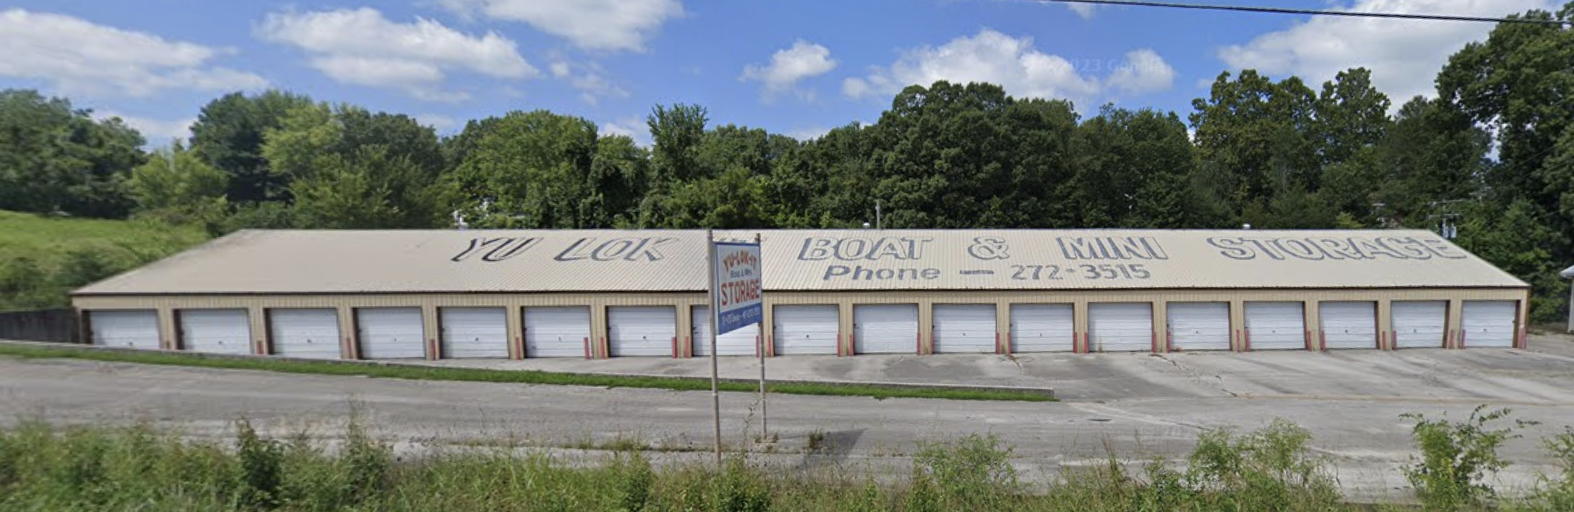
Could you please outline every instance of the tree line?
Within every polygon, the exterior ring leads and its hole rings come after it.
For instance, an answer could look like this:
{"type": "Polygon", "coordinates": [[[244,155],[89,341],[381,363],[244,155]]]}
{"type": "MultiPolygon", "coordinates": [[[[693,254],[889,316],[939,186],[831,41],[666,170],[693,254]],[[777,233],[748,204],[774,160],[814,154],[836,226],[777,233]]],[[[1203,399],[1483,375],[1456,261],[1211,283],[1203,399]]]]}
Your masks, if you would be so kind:
{"type": "MultiPolygon", "coordinates": [[[[997,84],[940,82],[906,87],[873,124],[848,124],[807,142],[745,126],[713,125],[703,105],[657,105],[646,118],[653,144],[643,148],[627,136],[600,134],[592,121],[542,110],[522,111],[471,121],[457,134],[443,138],[410,116],[322,102],[285,91],[227,94],[203,106],[188,143],[144,153],[142,136],[117,119],[99,120],[65,100],[22,89],[0,92],[0,209],[109,218],[133,216],[199,224],[215,235],[243,228],[441,228],[461,220],[472,228],[848,228],[872,222],[877,201],[889,228],[1351,228],[1423,228],[1457,235],[1454,241],[1535,286],[1534,319],[1552,320],[1563,311],[1567,284],[1555,275],[1574,256],[1574,33],[1551,25],[1501,24],[1482,42],[1469,44],[1452,56],[1436,77],[1437,98],[1410,98],[1397,106],[1373,86],[1368,69],[1348,69],[1322,85],[1246,71],[1220,74],[1187,114],[1106,105],[1084,119],[1067,100],[1011,97],[997,84]]],[[[1557,13],[1529,11],[1522,17],[1571,20],[1573,2],[1557,13]]]]}

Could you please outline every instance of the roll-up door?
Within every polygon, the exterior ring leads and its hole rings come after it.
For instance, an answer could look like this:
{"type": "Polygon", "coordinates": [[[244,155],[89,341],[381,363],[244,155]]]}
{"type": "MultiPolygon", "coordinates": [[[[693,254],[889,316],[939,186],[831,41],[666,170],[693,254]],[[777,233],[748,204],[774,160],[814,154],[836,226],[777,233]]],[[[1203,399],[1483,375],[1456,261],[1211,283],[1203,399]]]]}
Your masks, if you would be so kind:
{"type": "Polygon", "coordinates": [[[1229,304],[1224,302],[1198,302],[1196,303],[1171,303],[1167,304],[1168,329],[1173,346],[1182,351],[1221,350],[1231,350],[1231,341],[1229,304]]]}
{"type": "Polygon", "coordinates": [[[1151,351],[1153,338],[1152,306],[1147,303],[1102,303],[1089,305],[1090,341],[1090,350],[1106,352],[1133,351],[1151,351]]]}
{"type": "Polygon", "coordinates": [[[1517,321],[1517,305],[1515,301],[1463,301],[1462,332],[1464,346],[1468,348],[1482,347],[1513,348],[1517,321]]]}
{"type": "Polygon", "coordinates": [[[300,358],[329,359],[339,359],[341,355],[339,322],[336,309],[274,309],[268,311],[271,353],[275,355],[300,358]]]}
{"type": "Polygon", "coordinates": [[[98,310],[88,312],[92,333],[92,344],[100,346],[145,349],[157,349],[161,347],[157,312],[153,310],[98,310]]]}
{"type": "Polygon", "coordinates": [[[1446,327],[1447,301],[1396,301],[1391,303],[1391,321],[1396,348],[1439,348],[1443,346],[1446,327]]]}
{"type": "Polygon", "coordinates": [[[179,311],[178,316],[180,325],[182,349],[194,352],[224,354],[253,354],[248,313],[246,309],[188,309],[179,311]]]}
{"type": "Polygon", "coordinates": [[[773,307],[773,341],[775,353],[782,355],[803,355],[820,354],[833,355],[838,353],[837,346],[839,339],[839,308],[834,305],[779,305],[773,307]]]}
{"type": "Polygon", "coordinates": [[[934,340],[934,353],[997,353],[997,325],[995,304],[936,304],[932,308],[934,340]]]}
{"type": "Polygon", "coordinates": [[[676,308],[669,306],[615,306],[608,309],[609,335],[608,339],[610,356],[672,356],[674,339],[676,335],[676,308]]]}
{"type": "Polygon", "coordinates": [[[1326,349],[1376,349],[1378,339],[1376,328],[1376,302],[1323,302],[1319,307],[1321,328],[1326,349]]]}
{"type": "Polygon", "coordinates": [[[1070,352],[1075,350],[1075,333],[1073,315],[1073,306],[1069,304],[1013,304],[1010,308],[1010,332],[1011,352],[1016,353],[1045,352],[1070,352]]]}
{"type": "Polygon", "coordinates": [[[918,307],[914,304],[880,304],[876,305],[854,305],[855,339],[855,353],[864,354],[913,354],[917,353],[918,331],[918,307]]]}
{"type": "Polygon", "coordinates": [[[582,306],[563,306],[541,307],[524,307],[523,313],[525,352],[527,358],[587,357],[591,334],[590,317],[590,308],[582,306]]]}
{"type": "MultiPolygon", "coordinates": [[[[717,339],[718,355],[757,355],[756,345],[759,333],[758,324],[751,324],[742,328],[719,335],[717,339]]],[[[693,330],[692,334],[693,350],[693,356],[709,356],[710,345],[709,341],[710,331],[710,317],[709,308],[705,306],[692,307],[691,313],[693,330]]]]}
{"type": "Polygon", "coordinates": [[[421,308],[361,308],[356,310],[356,322],[360,352],[363,359],[417,359],[426,357],[424,329],[421,308]]]}
{"type": "Polygon", "coordinates": [[[1300,302],[1245,302],[1244,312],[1247,335],[1251,350],[1306,350],[1306,336],[1304,304],[1300,302]]]}
{"type": "Polygon", "coordinates": [[[498,307],[446,307],[440,309],[441,350],[443,358],[505,358],[509,357],[506,309],[498,307]]]}

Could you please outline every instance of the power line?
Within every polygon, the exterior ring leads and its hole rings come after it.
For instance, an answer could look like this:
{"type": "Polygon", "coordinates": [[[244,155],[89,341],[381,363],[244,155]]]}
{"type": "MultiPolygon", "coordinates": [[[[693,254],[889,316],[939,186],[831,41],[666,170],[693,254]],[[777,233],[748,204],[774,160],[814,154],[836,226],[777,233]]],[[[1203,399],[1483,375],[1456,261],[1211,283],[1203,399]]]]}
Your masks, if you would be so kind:
{"type": "Polygon", "coordinates": [[[1367,12],[1284,8],[1228,5],[1189,4],[1138,0],[1035,0],[1042,2],[1129,6],[1228,11],[1260,13],[1369,18],[1405,19],[1437,21],[1475,22],[1498,23],[1513,23],[1562,26],[1569,25],[1574,22],[1552,19],[1504,18],[1429,14],[1367,12]]]}

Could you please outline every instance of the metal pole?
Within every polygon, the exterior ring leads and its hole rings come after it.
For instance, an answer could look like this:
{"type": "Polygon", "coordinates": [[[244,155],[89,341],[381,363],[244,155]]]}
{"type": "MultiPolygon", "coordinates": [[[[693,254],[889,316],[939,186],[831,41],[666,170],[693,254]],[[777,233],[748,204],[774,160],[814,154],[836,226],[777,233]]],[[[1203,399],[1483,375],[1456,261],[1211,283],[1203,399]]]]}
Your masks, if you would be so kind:
{"type": "Polygon", "coordinates": [[[880,201],[877,199],[876,206],[877,220],[876,225],[876,229],[879,230],[883,229],[883,225],[881,215],[881,208],[880,201]]]}
{"type": "MultiPolygon", "coordinates": [[[[766,353],[768,346],[764,335],[765,331],[762,313],[761,320],[757,325],[758,339],[758,352],[760,364],[760,383],[759,387],[762,425],[761,438],[768,436],[768,424],[766,380],[766,353]]],[[[756,234],[755,243],[760,245],[761,239],[760,234],[756,234]]],[[[761,287],[763,290],[763,275],[761,275],[761,287]]],[[[763,248],[760,254],[763,258],[763,248]]],[[[761,305],[763,309],[763,299],[761,305]]],[[[763,265],[761,269],[763,274],[763,265]]]]}
{"type": "Polygon", "coordinates": [[[713,230],[707,228],[707,273],[709,277],[709,298],[708,296],[710,319],[709,339],[711,368],[711,383],[713,403],[714,435],[714,450],[716,467],[720,472],[722,461],[722,442],[721,419],[719,401],[719,377],[717,347],[717,329],[719,322],[719,316],[716,289],[717,285],[715,267],[716,251],[714,241],[713,230]]]}

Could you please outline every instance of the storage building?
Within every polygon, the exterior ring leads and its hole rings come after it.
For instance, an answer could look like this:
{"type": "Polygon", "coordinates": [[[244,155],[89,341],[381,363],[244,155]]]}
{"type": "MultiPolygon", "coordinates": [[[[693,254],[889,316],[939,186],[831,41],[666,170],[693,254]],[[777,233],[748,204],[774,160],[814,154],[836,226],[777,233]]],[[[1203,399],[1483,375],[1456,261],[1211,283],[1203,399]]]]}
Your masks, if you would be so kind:
{"type": "MultiPolygon", "coordinates": [[[[718,350],[725,355],[753,355],[760,336],[771,355],[1224,351],[1524,347],[1528,285],[1432,233],[1417,231],[906,230],[718,230],[717,239],[762,239],[765,314],[762,326],[722,335],[718,350]]],[[[107,346],[333,359],[686,357],[706,354],[706,279],[703,231],[528,230],[526,231],[242,231],[73,292],[87,340],[107,346]]]]}

